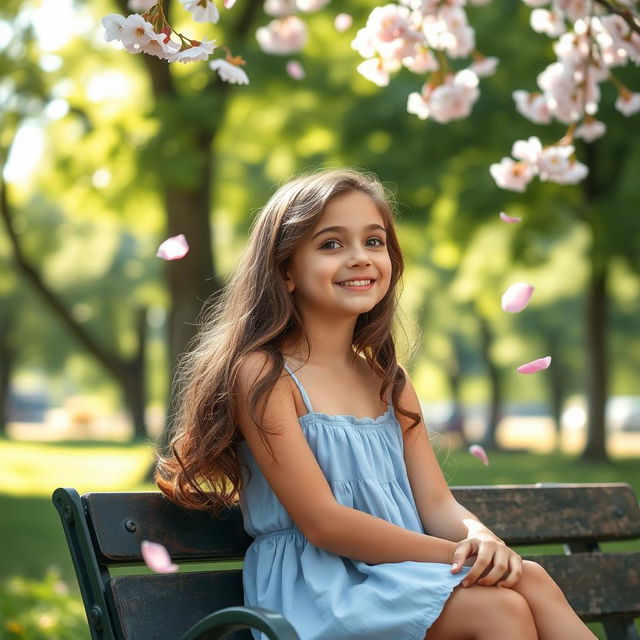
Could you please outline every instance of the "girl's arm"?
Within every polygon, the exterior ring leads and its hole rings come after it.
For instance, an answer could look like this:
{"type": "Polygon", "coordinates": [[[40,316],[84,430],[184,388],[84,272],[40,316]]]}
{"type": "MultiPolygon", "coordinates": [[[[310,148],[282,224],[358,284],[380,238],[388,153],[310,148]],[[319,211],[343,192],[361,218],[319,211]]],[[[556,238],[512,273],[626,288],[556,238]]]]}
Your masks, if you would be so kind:
{"type": "MultiPolygon", "coordinates": [[[[264,372],[266,359],[265,354],[253,353],[241,367],[236,388],[238,403],[237,422],[263,474],[295,524],[312,544],[338,555],[373,564],[388,562],[415,561],[451,563],[456,546],[453,542],[429,535],[413,532],[361,511],[338,504],[304,436],[298,421],[290,376],[282,376],[276,383],[270,396],[263,401],[265,410],[263,425],[268,432],[263,438],[251,419],[248,410],[249,390],[264,372]],[[271,456],[267,444],[272,448],[275,459],[271,456]]],[[[260,417],[262,408],[259,403],[257,412],[260,417]]]]}
{"type": "MultiPolygon", "coordinates": [[[[418,511],[425,530],[429,535],[458,542],[453,558],[454,572],[458,572],[466,559],[477,557],[472,568],[462,585],[466,586],[476,581],[483,585],[492,585],[500,582],[501,586],[514,586],[521,576],[521,558],[509,548],[475,516],[455,500],[445,480],[430,443],[427,430],[423,419],[415,428],[408,428],[412,421],[401,414],[397,414],[403,433],[405,462],[410,483],[418,511]]],[[[416,393],[405,371],[407,382],[400,397],[401,405],[421,415],[421,409],[416,393]]]]}

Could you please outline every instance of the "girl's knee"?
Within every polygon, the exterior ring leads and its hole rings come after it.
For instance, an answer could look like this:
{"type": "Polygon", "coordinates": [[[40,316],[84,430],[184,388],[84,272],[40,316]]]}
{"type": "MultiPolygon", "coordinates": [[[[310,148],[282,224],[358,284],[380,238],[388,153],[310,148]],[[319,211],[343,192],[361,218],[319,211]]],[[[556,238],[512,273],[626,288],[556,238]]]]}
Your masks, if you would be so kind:
{"type": "Polygon", "coordinates": [[[523,570],[521,580],[527,585],[540,589],[546,588],[551,590],[559,588],[555,582],[544,568],[539,564],[535,562],[527,560],[523,560],[523,570]]]}

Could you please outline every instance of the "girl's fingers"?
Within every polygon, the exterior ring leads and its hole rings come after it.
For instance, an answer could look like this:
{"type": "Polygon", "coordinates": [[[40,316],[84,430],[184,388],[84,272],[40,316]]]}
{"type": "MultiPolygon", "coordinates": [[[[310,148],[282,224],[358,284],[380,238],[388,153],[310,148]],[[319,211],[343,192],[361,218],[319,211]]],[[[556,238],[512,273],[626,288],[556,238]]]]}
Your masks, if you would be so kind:
{"type": "Polygon", "coordinates": [[[489,571],[477,581],[480,586],[489,586],[494,585],[508,573],[510,565],[509,562],[509,554],[498,553],[494,555],[492,565],[489,571]]]}
{"type": "Polygon", "coordinates": [[[482,575],[485,570],[490,566],[493,554],[486,551],[481,550],[478,554],[477,558],[471,569],[463,581],[461,586],[467,587],[475,583],[482,575]]]}
{"type": "Polygon", "coordinates": [[[464,565],[466,559],[471,553],[472,548],[470,543],[465,540],[458,544],[454,552],[452,560],[452,566],[451,573],[457,573],[461,570],[464,565]]]}
{"type": "Polygon", "coordinates": [[[504,579],[498,582],[497,586],[508,588],[513,588],[519,581],[522,575],[522,559],[517,553],[513,553],[509,561],[509,572],[504,579]]]}

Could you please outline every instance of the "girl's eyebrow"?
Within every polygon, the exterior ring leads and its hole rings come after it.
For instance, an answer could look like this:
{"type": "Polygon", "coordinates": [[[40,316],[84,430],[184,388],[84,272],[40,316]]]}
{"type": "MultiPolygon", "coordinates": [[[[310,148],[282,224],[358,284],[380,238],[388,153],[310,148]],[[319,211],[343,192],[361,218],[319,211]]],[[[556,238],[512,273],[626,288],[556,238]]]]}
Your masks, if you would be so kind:
{"type": "MultiPolygon", "coordinates": [[[[312,236],[311,240],[324,233],[329,232],[342,232],[347,231],[347,228],[342,226],[331,226],[320,230],[312,236]]],[[[363,228],[367,231],[376,230],[380,230],[386,233],[386,229],[379,224],[373,223],[363,228]]]]}

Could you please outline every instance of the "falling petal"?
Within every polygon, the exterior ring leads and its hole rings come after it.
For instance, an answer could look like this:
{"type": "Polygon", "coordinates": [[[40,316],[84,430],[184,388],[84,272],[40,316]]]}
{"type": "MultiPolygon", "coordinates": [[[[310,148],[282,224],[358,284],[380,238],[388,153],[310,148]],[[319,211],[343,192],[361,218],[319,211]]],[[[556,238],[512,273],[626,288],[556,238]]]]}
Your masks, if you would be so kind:
{"type": "Polygon", "coordinates": [[[484,449],[481,445],[474,444],[469,447],[469,453],[475,457],[482,461],[485,466],[489,466],[489,460],[487,455],[484,449]]]}
{"type": "Polygon", "coordinates": [[[351,27],[353,20],[352,15],[345,13],[340,13],[335,17],[334,24],[335,28],[338,32],[342,32],[346,31],[351,27]]]}
{"type": "Polygon", "coordinates": [[[503,310],[512,313],[517,313],[525,309],[529,302],[535,288],[531,284],[521,282],[512,285],[506,290],[501,299],[501,305],[503,310]]]}
{"type": "Polygon", "coordinates": [[[522,218],[518,217],[514,217],[510,216],[503,212],[500,212],[499,216],[502,221],[506,223],[517,223],[521,222],[522,218]]]}
{"type": "Polygon", "coordinates": [[[524,374],[531,374],[549,368],[552,358],[548,356],[543,358],[537,359],[528,363],[524,364],[517,368],[517,372],[524,374]]]}
{"type": "Polygon", "coordinates": [[[286,72],[292,79],[296,80],[300,80],[304,79],[305,75],[305,71],[301,63],[295,60],[289,60],[286,65],[286,72]]]}
{"type": "Polygon", "coordinates": [[[235,4],[236,0],[223,0],[223,4],[226,9],[231,9],[235,4]]]}
{"type": "Polygon", "coordinates": [[[146,565],[153,571],[157,573],[173,573],[178,570],[178,566],[172,563],[170,556],[167,550],[163,545],[149,541],[143,540],[141,544],[141,554],[146,565]]]}
{"type": "Polygon", "coordinates": [[[178,235],[168,238],[160,245],[155,256],[166,260],[177,260],[182,258],[189,252],[189,246],[185,237],[182,233],[178,235]]]}

